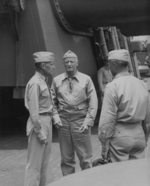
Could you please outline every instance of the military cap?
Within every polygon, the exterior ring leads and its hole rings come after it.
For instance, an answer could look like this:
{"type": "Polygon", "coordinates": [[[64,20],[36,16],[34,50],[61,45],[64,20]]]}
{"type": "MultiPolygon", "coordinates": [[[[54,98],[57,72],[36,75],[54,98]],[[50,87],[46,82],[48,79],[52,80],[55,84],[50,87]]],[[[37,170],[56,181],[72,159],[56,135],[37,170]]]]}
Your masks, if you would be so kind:
{"type": "Polygon", "coordinates": [[[129,62],[130,60],[130,56],[128,51],[124,49],[119,49],[121,50],[114,50],[109,52],[108,56],[108,60],[112,60],[125,61],[129,62]]]}
{"type": "Polygon", "coordinates": [[[77,55],[71,51],[70,50],[68,51],[64,54],[63,59],[68,58],[77,58],[77,55]]]}
{"type": "Polygon", "coordinates": [[[47,62],[54,61],[55,57],[53,53],[51,52],[42,51],[40,52],[35,52],[33,55],[35,62],[36,63],[43,62],[47,62]]]}

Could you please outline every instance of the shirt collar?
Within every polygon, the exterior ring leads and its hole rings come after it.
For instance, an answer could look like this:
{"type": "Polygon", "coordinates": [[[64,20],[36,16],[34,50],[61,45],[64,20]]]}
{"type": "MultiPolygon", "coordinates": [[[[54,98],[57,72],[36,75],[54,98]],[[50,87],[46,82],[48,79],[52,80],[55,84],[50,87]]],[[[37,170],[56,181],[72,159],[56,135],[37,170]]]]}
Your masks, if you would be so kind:
{"type": "Polygon", "coordinates": [[[46,81],[46,77],[44,76],[40,73],[36,71],[36,73],[35,74],[40,78],[45,81],[46,81]]]}
{"type": "MultiPolygon", "coordinates": [[[[79,77],[79,72],[77,71],[73,77],[74,78],[78,80],[78,82],[80,78],[79,77]]],[[[68,74],[66,73],[64,73],[64,77],[63,77],[62,81],[66,79],[68,79],[68,74]]]]}
{"type": "Polygon", "coordinates": [[[121,72],[117,74],[114,78],[114,79],[118,78],[122,76],[125,76],[130,75],[129,72],[125,71],[126,72],[121,72]]]}

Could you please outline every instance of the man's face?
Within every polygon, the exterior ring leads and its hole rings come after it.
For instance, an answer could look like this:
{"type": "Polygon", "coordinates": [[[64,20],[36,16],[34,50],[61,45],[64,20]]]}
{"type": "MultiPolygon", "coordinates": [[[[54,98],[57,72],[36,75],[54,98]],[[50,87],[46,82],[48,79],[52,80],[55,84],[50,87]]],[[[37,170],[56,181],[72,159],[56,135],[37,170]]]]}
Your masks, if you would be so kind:
{"type": "Polygon", "coordinates": [[[77,69],[78,63],[77,58],[68,58],[64,59],[64,66],[66,70],[66,72],[74,72],[75,73],[77,69]]]}
{"type": "Polygon", "coordinates": [[[50,75],[54,73],[53,72],[55,68],[54,61],[49,61],[51,62],[47,62],[43,63],[43,68],[44,72],[46,75],[50,75]]]}

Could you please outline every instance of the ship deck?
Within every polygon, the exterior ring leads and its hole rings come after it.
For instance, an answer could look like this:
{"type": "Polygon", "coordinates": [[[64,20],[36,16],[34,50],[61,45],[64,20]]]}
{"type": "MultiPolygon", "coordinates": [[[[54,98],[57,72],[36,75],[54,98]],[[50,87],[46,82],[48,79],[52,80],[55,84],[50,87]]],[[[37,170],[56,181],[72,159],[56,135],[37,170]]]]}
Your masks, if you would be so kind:
{"type": "MultiPolygon", "coordinates": [[[[27,154],[27,138],[24,133],[19,135],[19,134],[15,135],[11,134],[12,135],[5,135],[0,137],[0,186],[18,186],[23,185],[24,181],[25,170],[27,154]]],[[[61,171],[60,168],[60,153],[58,139],[57,131],[54,129],[52,147],[52,152],[51,157],[49,163],[49,168],[48,173],[49,175],[48,180],[48,184],[53,182],[57,180],[62,177],[61,171]]],[[[101,147],[100,143],[97,137],[97,124],[92,130],[92,135],[91,137],[92,141],[93,155],[93,159],[100,157],[101,147]]],[[[77,172],[81,171],[79,166],[79,162],[76,156],[76,172],[77,172]]],[[[149,142],[148,147],[146,154],[146,157],[150,157],[150,144],[149,142]]]]}
{"type": "MultiPolygon", "coordinates": [[[[1,136],[0,137],[0,186],[18,186],[23,185],[24,181],[25,170],[27,154],[27,138],[25,134],[9,134],[1,136]]],[[[49,171],[48,183],[52,183],[53,181],[57,180],[62,177],[61,171],[60,168],[60,153],[58,139],[58,135],[56,129],[53,129],[53,135],[52,150],[51,157],[49,163],[49,168],[48,173],[49,171]]],[[[92,134],[91,136],[92,140],[93,154],[93,158],[97,158],[101,155],[100,154],[101,147],[97,137],[97,126],[94,126],[92,130],[92,134]]],[[[79,166],[79,162],[76,156],[76,172],[77,172],[81,171],[79,166]]]]}

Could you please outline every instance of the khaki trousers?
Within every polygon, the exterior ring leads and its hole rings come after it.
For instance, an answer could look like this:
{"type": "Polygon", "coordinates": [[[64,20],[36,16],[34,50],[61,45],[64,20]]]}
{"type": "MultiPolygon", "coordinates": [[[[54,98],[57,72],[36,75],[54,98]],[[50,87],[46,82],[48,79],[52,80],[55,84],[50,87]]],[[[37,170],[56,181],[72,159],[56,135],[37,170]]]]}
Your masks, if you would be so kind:
{"type": "MultiPolygon", "coordinates": [[[[69,119],[67,119],[61,118],[61,119],[63,126],[58,130],[60,146],[61,156],[61,168],[63,176],[74,173],[75,171],[75,151],[80,161],[80,166],[82,170],[93,167],[92,166],[92,154],[91,135],[91,131],[90,129],[87,131],[83,133],[80,132],[79,129],[81,125],[82,125],[85,118],[79,119],[77,119],[73,121],[69,121],[69,119]]],[[[71,120],[71,115],[70,118],[71,120]]]]}
{"type": "Polygon", "coordinates": [[[140,122],[139,123],[131,124],[126,123],[122,124],[116,124],[115,131],[112,139],[110,143],[110,148],[109,152],[112,162],[126,161],[127,160],[144,158],[145,154],[145,150],[146,144],[144,132],[142,126],[140,122]]]}
{"type": "Polygon", "coordinates": [[[49,116],[40,116],[41,124],[42,122],[42,127],[46,134],[48,139],[48,143],[46,145],[41,143],[37,137],[33,129],[28,136],[28,146],[27,159],[27,163],[25,175],[25,186],[45,186],[47,181],[47,171],[49,163],[51,148],[52,136],[52,132],[51,117],[49,116]]]}

